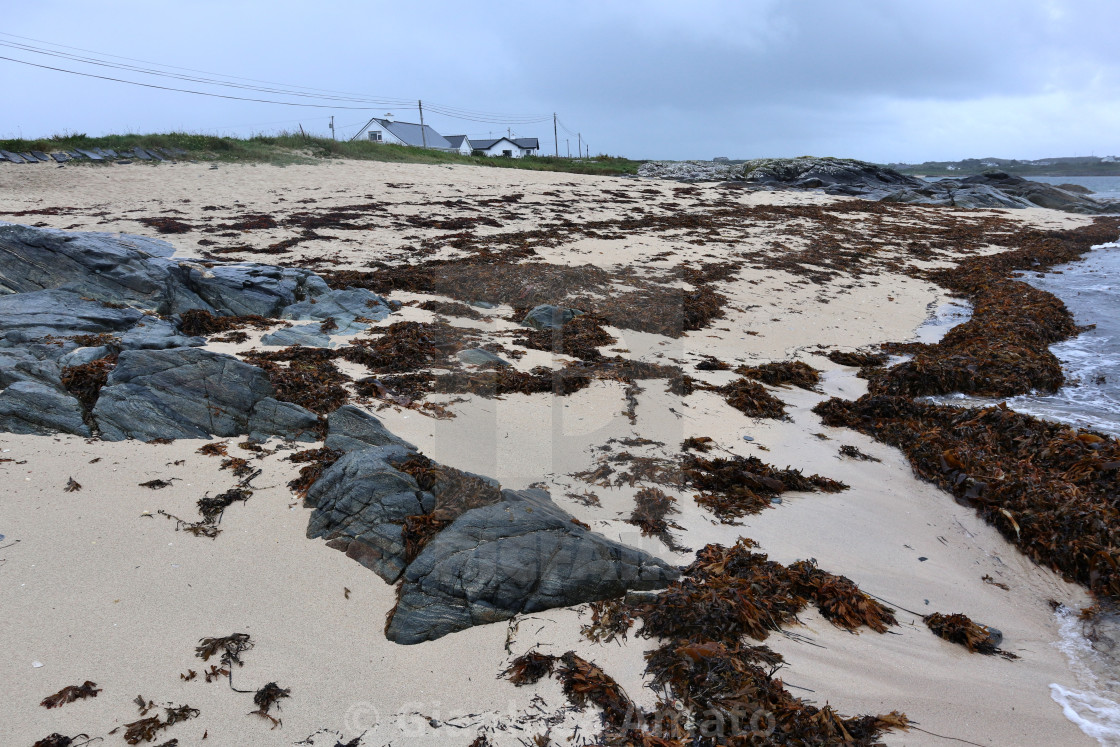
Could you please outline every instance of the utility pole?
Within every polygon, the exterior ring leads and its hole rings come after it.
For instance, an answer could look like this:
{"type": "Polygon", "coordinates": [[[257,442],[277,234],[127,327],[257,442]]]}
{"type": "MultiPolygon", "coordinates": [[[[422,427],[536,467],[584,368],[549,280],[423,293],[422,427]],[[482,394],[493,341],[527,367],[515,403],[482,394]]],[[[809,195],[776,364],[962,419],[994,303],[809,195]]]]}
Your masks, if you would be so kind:
{"type": "Polygon", "coordinates": [[[330,120],[330,128],[332,132],[332,141],[337,139],[335,130],[334,119],[334,115],[331,115],[330,120]]]}
{"type": "Polygon", "coordinates": [[[581,133],[577,133],[577,157],[582,158],[582,154],[583,150],[582,145],[582,140],[581,133]]]}
{"type": "Polygon", "coordinates": [[[557,122],[557,116],[555,111],[553,116],[554,122],[554,135],[555,155],[558,159],[558,145],[557,122]]]}
{"type": "Polygon", "coordinates": [[[511,128],[507,127],[507,137],[511,139],[512,141],[512,135],[511,128]]]}
{"type": "Polygon", "coordinates": [[[422,104],[422,100],[418,100],[418,104],[421,130],[423,147],[426,149],[427,148],[426,139],[426,133],[424,125],[422,104]]]}
{"type": "Polygon", "coordinates": [[[567,156],[570,160],[571,155],[570,154],[570,140],[566,138],[566,146],[567,156]]]}

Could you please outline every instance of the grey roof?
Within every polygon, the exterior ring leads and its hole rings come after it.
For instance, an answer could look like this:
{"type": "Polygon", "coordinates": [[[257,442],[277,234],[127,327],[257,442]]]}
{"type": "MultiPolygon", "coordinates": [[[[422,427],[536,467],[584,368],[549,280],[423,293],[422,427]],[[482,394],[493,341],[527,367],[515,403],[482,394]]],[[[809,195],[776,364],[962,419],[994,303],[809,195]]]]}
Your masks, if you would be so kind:
{"type": "Polygon", "coordinates": [[[507,138],[499,138],[495,139],[473,139],[469,140],[471,148],[477,150],[485,150],[492,147],[501,140],[505,139],[507,138]]]}
{"type": "Polygon", "coordinates": [[[451,149],[455,148],[443,136],[427,125],[378,119],[373,120],[407,145],[423,147],[426,143],[427,148],[446,149],[451,149]]]}
{"type": "Polygon", "coordinates": [[[505,137],[494,139],[469,140],[471,148],[475,150],[486,150],[492,147],[499,142],[504,140],[521,149],[539,149],[538,138],[518,138],[512,139],[505,137]]]}
{"type": "Polygon", "coordinates": [[[445,138],[452,148],[458,149],[466,138],[466,135],[448,135],[443,137],[445,138]]]}

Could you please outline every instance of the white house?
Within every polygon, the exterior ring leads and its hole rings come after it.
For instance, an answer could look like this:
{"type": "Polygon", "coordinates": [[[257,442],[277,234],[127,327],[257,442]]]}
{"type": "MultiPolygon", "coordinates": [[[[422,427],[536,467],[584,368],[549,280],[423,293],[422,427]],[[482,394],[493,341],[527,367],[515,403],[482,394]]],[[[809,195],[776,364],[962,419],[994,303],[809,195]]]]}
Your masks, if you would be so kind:
{"type": "Polygon", "coordinates": [[[471,145],[466,135],[449,135],[444,136],[453,149],[457,150],[462,155],[468,156],[471,155],[471,145]]]}
{"type": "Polygon", "coordinates": [[[412,123],[401,122],[385,119],[373,118],[350,140],[368,139],[369,141],[428,148],[445,151],[459,151],[459,147],[455,147],[445,138],[429,126],[412,123]]]}
{"type": "Polygon", "coordinates": [[[488,156],[501,156],[517,158],[528,156],[539,155],[539,143],[537,138],[512,138],[502,137],[497,139],[478,139],[469,141],[473,153],[488,156]]]}

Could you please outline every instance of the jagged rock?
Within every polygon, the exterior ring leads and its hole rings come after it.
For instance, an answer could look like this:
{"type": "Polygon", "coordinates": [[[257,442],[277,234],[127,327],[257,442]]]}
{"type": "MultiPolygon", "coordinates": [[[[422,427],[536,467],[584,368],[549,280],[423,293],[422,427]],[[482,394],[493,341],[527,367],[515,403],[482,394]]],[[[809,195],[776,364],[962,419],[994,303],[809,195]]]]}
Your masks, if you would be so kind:
{"type": "Polygon", "coordinates": [[[56,389],[61,388],[60,373],[60,364],[50,359],[38,359],[28,351],[20,348],[0,349],[0,387],[5,387],[17,382],[28,381],[40,383],[56,389]]]}
{"type": "Polygon", "coordinates": [[[297,441],[318,441],[319,418],[314,413],[294,403],[279,401],[270,396],[259,401],[254,405],[248,421],[249,439],[255,441],[265,441],[270,435],[297,441]]]}
{"type": "Polygon", "coordinates": [[[168,271],[166,262],[153,262],[152,258],[169,257],[175,249],[164,241],[137,236],[87,232],[77,233],[11,224],[0,225],[0,292],[18,293],[66,287],[81,295],[154,308],[155,301],[165,296],[168,271]]]}
{"type": "Polygon", "coordinates": [[[261,344],[283,346],[328,347],[330,343],[330,336],[320,330],[319,325],[311,324],[307,325],[296,325],[278,330],[261,337],[261,344]]]}
{"type": "Polygon", "coordinates": [[[196,347],[205,345],[205,339],[197,336],[187,336],[180,334],[175,325],[168,321],[156,317],[146,316],[138,324],[121,335],[119,344],[122,349],[164,349],[176,347],[196,347]]]}
{"type": "Polygon", "coordinates": [[[342,551],[390,583],[395,583],[406,567],[402,530],[405,518],[433,511],[436,499],[433,494],[423,491],[411,476],[396,469],[392,464],[407,458],[413,451],[398,444],[351,451],[330,466],[308,491],[306,505],[315,509],[310,518],[307,533],[308,538],[326,538],[329,546],[342,551]]]}
{"type": "Polygon", "coordinates": [[[130,305],[168,315],[199,308],[218,315],[260,315],[270,317],[325,320],[329,315],[342,319],[338,326],[365,327],[353,320],[358,316],[381,320],[389,311],[382,298],[365,289],[331,290],[319,276],[306,269],[281,267],[252,263],[218,264],[172,259],[173,247],[163,241],[136,236],[84,232],[80,233],[10,224],[0,225],[0,292],[19,293],[64,288],[87,298],[130,305]]]}
{"type": "Polygon", "coordinates": [[[0,431],[21,434],[49,435],[61,432],[90,437],[90,429],[83,421],[81,405],[76,398],[57,388],[36,381],[24,380],[9,384],[0,394],[0,431]]]}
{"type": "Polygon", "coordinates": [[[464,363],[481,366],[481,365],[494,364],[502,366],[507,366],[511,365],[501,357],[489,351],[479,348],[461,350],[456,354],[458,359],[464,363]]]}
{"type": "Polygon", "coordinates": [[[539,330],[558,329],[579,315],[584,314],[580,310],[565,308],[547,304],[542,304],[531,309],[520,324],[539,330]]]}
{"type": "Polygon", "coordinates": [[[356,406],[348,404],[340,407],[328,416],[328,434],[325,440],[325,446],[332,449],[348,452],[373,446],[399,446],[415,451],[415,447],[391,433],[378,418],[356,406]]]}
{"type": "Polygon", "coordinates": [[[739,164],[714,164],[706,162],[649,162],[640,167],[638,175],[687,181],[725,181],[747,187],[770,189],[812,189],[835,195],[857,196],[864,199],[916,204],[973,208],[1021,208],[1038,206],[1070,212],[1091,214],[1120,212],[1117,205],[1092,199],[1078,190],[1068,190],[995,171],[963,178],[929,181],[902,174],[890,168],[852,159],[801,157],[785,159],[758,159],[739,164]]]}
{"type": "Polygon", "coordinates": [[[0,296],[0,347],[10,347],[48,336],[59,337],[107,332],[116,333],[129,329],[143,318],[142,312],[131,308],[111,308],[98,301],[84,299],[76,293],[64,290],[43,290],[39,291],[0,296]]]}
{"type": "Polygon", "coordinates": [[[232,436],[249,433],[249,417],[256,403],[273,395],[273,389],[264,370],[231,357],[196,348],[176,348],[167,350],[145,350],[123,351],[92,411],[103,439],[113,441],[134,438],[147,441],[156,438],[205,438],[211,435],[232,436]]]}
{"type": "Polygon", "coordinates": [[[661,588],[680,575],[676,569],[639,550],[616,543],[575,524],[571,516],[555,505],[543,490],[502,491],[502,502],[467,511],[434,537],[404,572],[399,601],[386,629],[389,640],[412,645],[476,625],[509,619],[520,612],[532,612],[618,596],[629,590],[661,588]]]}
{"type": "Polygon", "coordinates": [[[332,319],[336,326],[334,334],[353,334],[369,328],[369,323],[358,319],[381,321],[389,315],[390,309],[382,297],[366,289],[358,288],[348,288],[318,294],[313,301],[307,300],[291,305],[284,309],[281,316],[287,319],[311,319],[321,321],[332,319]]]}

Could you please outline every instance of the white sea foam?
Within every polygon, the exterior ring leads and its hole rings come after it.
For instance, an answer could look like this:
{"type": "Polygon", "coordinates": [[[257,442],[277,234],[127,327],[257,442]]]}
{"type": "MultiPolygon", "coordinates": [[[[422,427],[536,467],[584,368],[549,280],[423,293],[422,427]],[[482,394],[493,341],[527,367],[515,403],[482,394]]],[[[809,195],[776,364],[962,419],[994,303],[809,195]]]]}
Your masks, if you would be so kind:
{"type": "Polygon", "coordinates": [[[1086,625],[1073,610],[1062,607],[1057,612],[1060,638],[1054,645],[1066,655],[1071,670],[1077,680],[1078,688],[1071,688],[1054,683],[1050,685],[1051,698],[1060,705],[1065,716],[1085,733],[1107,747],[1120,747],[1120,671],[1117,659],[1117,645],[1120,640],[1120,615],[1104,613],[1092,625],[1092,641],[1086,634],[1086,625]]]}

